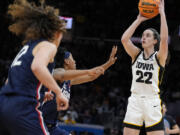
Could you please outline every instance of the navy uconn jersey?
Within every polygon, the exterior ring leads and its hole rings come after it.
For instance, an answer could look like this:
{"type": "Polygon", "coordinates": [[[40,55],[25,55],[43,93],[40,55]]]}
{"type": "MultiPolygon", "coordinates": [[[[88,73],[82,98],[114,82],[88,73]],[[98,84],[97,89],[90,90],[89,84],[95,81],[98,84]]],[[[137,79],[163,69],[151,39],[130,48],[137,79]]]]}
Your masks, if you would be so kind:
{"type": "MultiPolygon", "coordinates": [[[[37,40],[35,41],[31,41],[26,44],[20,51],[15,58],[9,69],[8,76],[8,83],[3,86],[1,92],[1,94],[15,94],[37,98],[39,99],[39,92],[42,86],[42,85],[32,72],[31,67],[32,61],[34,57],[32,53],[33,50],[36,45],[43,40],[37,40]]],[[[50,63],[48,66],[49,71],[52,72],[52,71],[54,67],[54,63],[50,63]]]]}
{"type": "MultiPolygon", "coordinates": [[[[57,123],[58,113],[57,109],[56,98],[54,98],[54,99],[43,104],[41,112],[42,110],[43,114],[43,117],[45,122],[47,126],[50,124],[55,126],[57,123]]],[[[70,84],[70,80],[66,81],[65,81],[61,84],[61,88],[62,92],[67,99],[69,100],[70,98],[70,91],[71,93],[70,86],[71,88],[70,84]]]]}
{"type": "Polygon", "coordinates": [[[133,76],[131,88],[131,92],[134,94],[147,95],[154,95],[159,94],[160,90],[159,87],[161,83],[164,71],[164,68],[160,65],[158,60],[157,57],[157,52],[155,52],[147,59],[145,58],[144,53],[142,50],[137,56],[132,66],[132,74],[133,76]]]}
{"type": "Polygon", "coordinates": [[[70,80],[66,81],[65,80],[61,86],[62,92],[65,97],[69,100],[70,100],[70,86],[71,88],[70,80]]]}

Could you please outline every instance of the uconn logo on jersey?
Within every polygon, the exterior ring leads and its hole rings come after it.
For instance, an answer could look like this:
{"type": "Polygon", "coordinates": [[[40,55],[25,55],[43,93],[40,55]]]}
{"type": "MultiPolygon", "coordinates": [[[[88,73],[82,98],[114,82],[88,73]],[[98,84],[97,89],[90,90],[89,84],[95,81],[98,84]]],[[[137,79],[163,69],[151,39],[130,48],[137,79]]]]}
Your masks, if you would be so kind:
{"type": "Polygon", "coordinates": [[[70,81],[65,81],[63,84],[62,88],[62,92],[65,97],[69,100],[70,98],[70,81]]]}

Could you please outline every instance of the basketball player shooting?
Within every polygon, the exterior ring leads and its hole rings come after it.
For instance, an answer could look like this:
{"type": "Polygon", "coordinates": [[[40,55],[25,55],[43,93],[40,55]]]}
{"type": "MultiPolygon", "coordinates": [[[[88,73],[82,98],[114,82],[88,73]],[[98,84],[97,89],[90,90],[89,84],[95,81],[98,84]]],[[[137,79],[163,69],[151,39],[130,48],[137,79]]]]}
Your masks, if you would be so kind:
{"type": "Polygon", "coordinates": [[[132,36],[136,29],[140,24],[149,19],[139,14],[136,20],[132,24],[124,33],[121,40],[124,47],[126,51],[132,59],[132,72],[133,76],[131,88],[131,95],[129,98],[128,103],[127,110],[124,121],[124,135],[138,135],[142,126],[144,121],[147,135],[164,135],[164,127],[162,118],[161,105],[161,101],[159,95],[160,90],[159,85],[161,84],[162,76],[166,62],[166,60],[168,53],[168,29],[166,20],[166,16],[164,10],[164,0],[157,3],[159,7],[159,11],[161,23],[160,30],[160,37],[156,30],[151,28],[146,29],[143,33],[141,38],[143,51],[141,50],[133,44],[130,40],[132,36]],[[154,49],[160,44],[158,52],[154,49]]]}

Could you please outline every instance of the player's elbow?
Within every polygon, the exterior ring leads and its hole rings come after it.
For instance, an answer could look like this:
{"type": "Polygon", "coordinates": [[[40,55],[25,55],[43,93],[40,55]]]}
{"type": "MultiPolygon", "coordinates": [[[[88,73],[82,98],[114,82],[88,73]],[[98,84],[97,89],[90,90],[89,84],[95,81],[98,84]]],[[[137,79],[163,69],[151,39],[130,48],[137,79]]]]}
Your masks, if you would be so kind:
{"type": "Polygon", "coordinates": [[[162,41],[161,39],[160,49],[164,50],[165,52],[168,51],[168,40],[164,39],[162,41]]]}
{"type": "Polygon", "coordinates": [[[57,70],[55,69],[53,73],[53,78],[58,81],[62,82],[65,81],[64,78],[64,74],[62,74],[57,70]]]}
{"type": "Polygon", "coordinates": [[[164,36],[166,35],[160,37],[161,41],[161,42],[166,43],[168,43],[168,36],[164,36]]]}
{"type": "Polygon", "coordinates": [[[39,64],[33,63],[31,65],[31,69],[33,73],[36,73],[40,71],[41,70],[41,66],[39,64]]]}
{"type": "Polygon", "coordinates": [[[126,44],[127,43],[129,39],[123,35],[121,38],[121,40],[122,44],[126,44]]]}

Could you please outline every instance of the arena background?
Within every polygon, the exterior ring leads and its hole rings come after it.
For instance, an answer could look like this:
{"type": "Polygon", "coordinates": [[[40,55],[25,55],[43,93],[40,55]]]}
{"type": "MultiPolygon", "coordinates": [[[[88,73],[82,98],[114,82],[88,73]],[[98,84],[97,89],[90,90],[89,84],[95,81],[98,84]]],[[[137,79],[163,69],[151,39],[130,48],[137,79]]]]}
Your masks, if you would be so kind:
{"type": "MultiPolygon", "coordinates": [[[[138,12],[137,4],[139,0],[61,0],[47,0],[46,3],[59,8],[62,16],[72,17],[73,19],[72,29],[69,29],[61,45],[65,47],[70,51],[71,51],[76,61],[77,68],[82,69],[90,68],[104,63],[108,58],[113,45],[118,45],[118,60],[111,68],[107,70],[105,74],[93,82],[88,83],[72,87],[71,104],[69,112],[77,112],[78,116],[79,117],[75,118],[76,122],[91,125],[100,125],[104,127],[104,134],[113,135],[117,135],[122,133],[122,122],[126,109],[127,99],[130,94],[131,78],[132,78],[131,71],[131,60],[124,50],[120,41],[123,32],[124,32],[137,16],[138,12]]],[[[174,117],[180,126],[180,45],[180,0],[165,0],[167,20],[169,29],[169,49],[171,58],[169,65],[166,66],[166,70],[162,87],[162,99],[167,103],[168,113],[174,117]]],[[[8,68],[16,54],[21,47],[21,39],[12,34],[8,30],[8,25],[10,24],[9,17],[6,13],[7,7],[14,0],[1,0],[0,3],[0,85],[2,86],[7,76],[8,68]]],[[[144,23],[138,28],[134,35],[133,41],[139,46],[139,39],[142,33],[146,28],[153,27],[159,31],[160,20],[158,16],[144,23]]],[[[65,114],[68,112],[64,112],[60,115],[60,119],[65,114]]],[[[57,67],[58,65],[58,59],[60,59],[57,54],[57,67]]],[[[84,132],[80,134],[94,134],[84,132]]],[[[37,4],[39,2],[34,0],[37,4]]]]}

